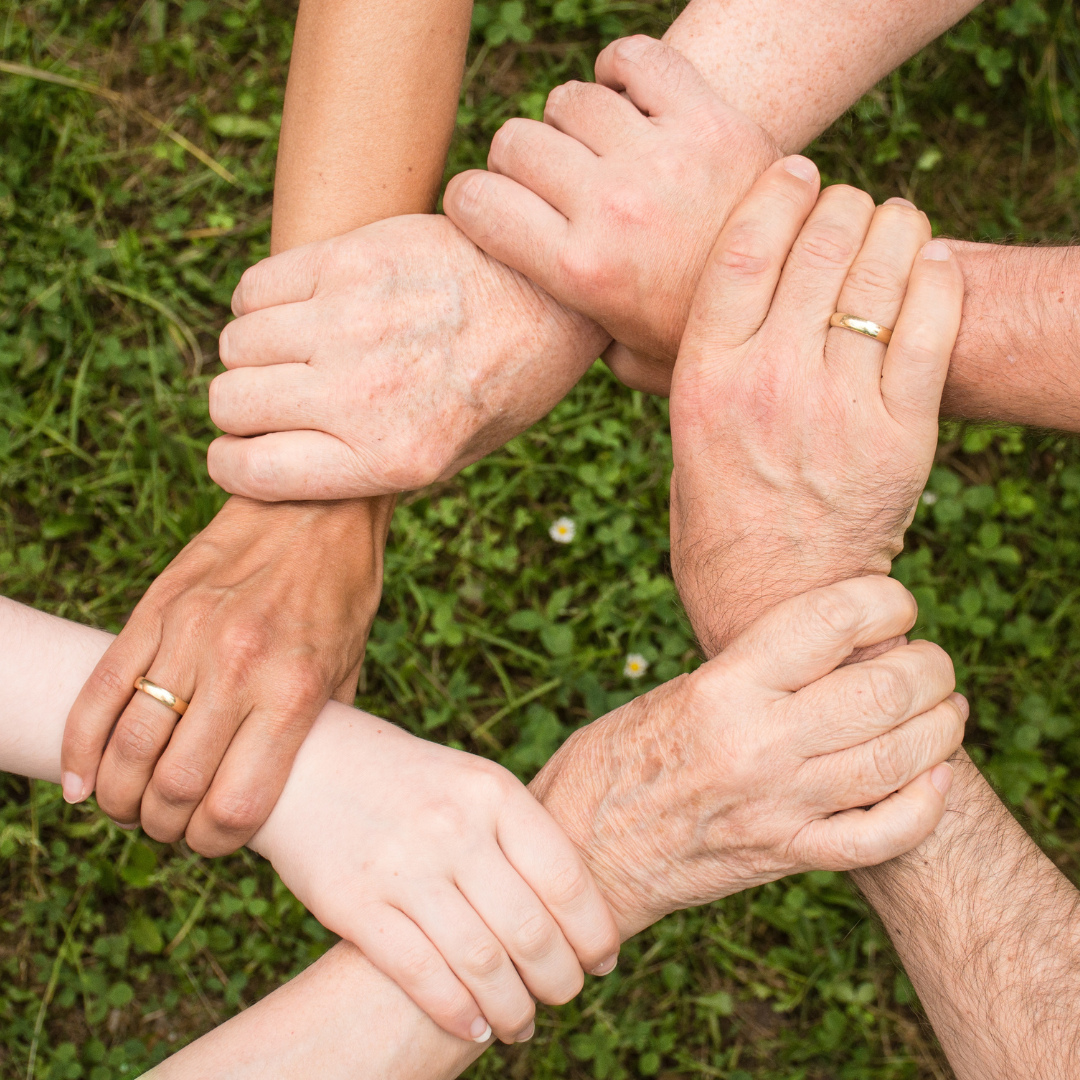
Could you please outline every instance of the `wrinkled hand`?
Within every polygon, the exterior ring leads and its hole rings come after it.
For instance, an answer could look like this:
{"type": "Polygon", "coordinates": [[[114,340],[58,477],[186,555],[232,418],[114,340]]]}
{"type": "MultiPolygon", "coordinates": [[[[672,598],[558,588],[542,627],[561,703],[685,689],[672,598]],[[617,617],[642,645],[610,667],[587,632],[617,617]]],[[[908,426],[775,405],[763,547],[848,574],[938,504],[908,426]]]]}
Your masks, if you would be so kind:
{"type": "Polygon", "coordinates": [[[535,281],[565,305],[592,317],[616,339],[604,357],[621,380],[639,389],[665,394],[697,282],[715,238],[731,210],[780,152],[766,133],[715,95],[690,62],[674,48],[640,35],[611,43],[596,59],[596,83],[570,82],[551,91],[542,124],[525,119],[508,120],[493,139],[486,172],[470,170],[451,179],[444,198],[445,213],[485,251],[535,281]]]}
{"type": "Polygon", "coordinates": [[[154,581],[80,693],[67,721],[62,752],[63,786],[69,802],[86,798],[95,787],[99,806],[118,823],[140,823],[151,837],[168,843],[185,835],[193,849],[205,855],[222,855],[242,845],[266,819],[288,775],[292,759],[316,716],[330,697],[352,702],[368,633],[381,593],[382,551],[391,508],[389,502],[267,506],[233,498],[154,581]],[[132,691],[134,680],[143,675],[191,704],[183,718],[144,693],[132,691]]]}
{"type": "Polygon", "coordinates": [[[868,576],[807,593],[773,608],[717,658],[576,732],[537,776],[530,788],[581,850],[614,912],[624,939],[674,910],[704,903],[786,875],[816,869],[842,870],[880,863],[908,851],[931,833],[942,816],[952,773],[943,763],[961,743],[968,704],[954,689],[951,659],[937,645],[919,640],[858,664],[836,668],[853,649],[904,634],[916,619],[915,601],[895,580],[868,576]]]}
{"type": "Polygon", "coordinates": [[[846,186],[829,187],[818,197],[818,173],[809,160],[794,156],[772,166],[732,215],[717,242],[698,289],[674,371],[670,408],[673,456],[671,518],[673,571],[687,611],[707,655],[713,655],[768,605],[809,588],[869,572],[888,573],[928,477],[937,444],[939,403],[962,310],[962,275],[946,244],[931,240],[928,220],[905,200],[892,200],[876,209],[869,195],[846,186]],[[896,329],[888,348],[871,338],[828,324],[837,309],[896,329]]]}
{"type": "Polygon", "coordinates": [[[207,455],[211,477],[227,490],[263,500],[332,499],[413,490],[450,475],[509,440],[546,414],[572,387],[609,340],[594,323],[563,308],[525,278],[488,257],[443,216],[415,215],[380,221],[338,238],[283,252],[246,271],[232,301],[237,318],[221,334],[220,356],[228,370],[210,384],[210,410],[213,421],[229,434],[213,442],[207,455]]]}
{"type": "Polygon", "coordinates": [[[614,967],[620,941],[612,915],[575,847],[518,780],[493,762],[419,739],[374,716],[332,705],[323,712],[300,751],[284,791],[265,827],[253,839],[252,846],[269,858],[287,886],[330,929],[354,943],[444,1029],[461,1038],[485,1041],[494,1033],[508,1043],[531,1037],[534,1006],[530,993],[545,1003],[564,1004],[581,990],[584,969],[604,974],[614,967]]]}

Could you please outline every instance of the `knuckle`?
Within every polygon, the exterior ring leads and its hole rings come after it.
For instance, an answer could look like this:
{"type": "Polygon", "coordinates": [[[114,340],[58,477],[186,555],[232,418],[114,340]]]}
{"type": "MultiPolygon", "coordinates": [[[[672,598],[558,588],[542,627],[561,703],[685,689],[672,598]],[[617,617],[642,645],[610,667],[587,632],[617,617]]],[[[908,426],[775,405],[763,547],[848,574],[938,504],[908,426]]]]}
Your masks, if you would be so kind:
{"type": "Polygon", "coordinates": [[[545,882],[545,896],[549,904],[556,907],[573,909],[588,896],[590,880],[584,865],[578,858],[564,857],[558,860],[549,869],[545,882]]]}
{"type": "Polygon", "coordinates": [[[904,746],[896,736],[886,735],[875,740],[872,744],[872,765],[874,778],[889,788],[897,787],[906,776],[913,760],[912,752],[904,746]]]}
{"type": "Polygon", "coordinates": [[[270,634],[266,622],[257,618],[250,618],[232,623],[219,630],[217,637],[217,653],[229,667],[235,669],[246,669],[250,664],[263,658],[269,650],[270,642],[270,634]]]}
{"type": "Polygon", "coordinates": [[[533,911],[522,920],[514,932],[512,939],[516,955],[525,961],[536,961],[547,955],[557,945],[559,933],[554,922],[545,911],[533,911]]]}
{"type": "Polygon", "coordinates": [[[774,262],[767,254],[767,246],[763,239],[752,226],[743,223],[732,234],[729,241],[720,250],[717,257],[719,265],[730,274],[742,278],[757,279],[773,270],[774,262]]]}
{"type": "Polygon", "coordinates": [[[113,704],[130,698],[134,691],[131,681],[114,667],[106,665],[95,668],[87,682],[86,689],[92,702],[104,704],[113,704]]]}
{"type": "Polygon", "coordinates": [[[620,230],[641,229],[647,227],[652,219],[650,200],[648,193],[641,187],[624,183],[602,193],[597,200],[601,217],[609,226],[620,230]]]}
{"type": "Polygon", "coordinates": [[[468,943],[463,956],[463,967],[472,977],[484,980],[490,979],[500,971],[504,963],[504,952],[498,941],[493,936],[488,935],[468,943]]]}
{"type": "Polygon", "coordinates": [[[855,253],[854,243],[842,230],[830,224],[818,224],[810,228],[801,238],[793,254],[798,263],[810,269],[829,270],[846,267],[855,253]]]}
{"type": "Polygon", "coordinates": [[[855,632],[860,622],[860,613],[858,607],[842,590],[834,588],[823,588],[806,594],[809,620],[831,635],[841,639],[855,632]]]}
{"type": "MultiPolygon", "coordinates": [[[[396,957],[396,965],[399,976],[403,982],[412,985],[423,985],[435,981],[443,970],[443,963],[438,953],[430,946],[418,943],[405,947],[396,957]]],[[[451,1003],[452,995],[446,995],[443,1007],[448,1010],[454,1009],[451,1003]]]]}
{"type": "Polygon", "coordinates": [[[866,684],[865,688],[876,714],[895,720],[903,717],[911,701],[911,690],[907,679],[899,666],[891,663],[880,662],[868,665],[864,668],[863,677],[866,684]]]}
{"type": "Polygon", "coordinates": [[[859,293],[876,294],[901,294],[906,286],[906,276],[902,275],[899,268],[885,260],[874,258],[862,258],[851,268],[845,287],[859,293]]]}
{"type": "Polygon", "coordinates": [[[152,783],[155,791],[164,803],[172,807],[186,807],[196,804],[205,792],[207,785],[207,776],[197,765],[181,762],[169,762],[156,770],[152,783]]]}
{"type": "Polygon", "coordinates": [[[233,790],[227,788],[221,791],[211,791],[205,802],[205,810],[210,821],[218,831],[231,834],[251,834],[262,824],[264,816],[260,800],[250,792],[233,790]]]}
{"type": "Polygon", "coordinates": [[[133,715],[126,715],[113,731],[109,745],[121,760],[127,764],[141,766],[156,760],[162,746],[158,725],[146,716],[138,712],[133,715]]]}

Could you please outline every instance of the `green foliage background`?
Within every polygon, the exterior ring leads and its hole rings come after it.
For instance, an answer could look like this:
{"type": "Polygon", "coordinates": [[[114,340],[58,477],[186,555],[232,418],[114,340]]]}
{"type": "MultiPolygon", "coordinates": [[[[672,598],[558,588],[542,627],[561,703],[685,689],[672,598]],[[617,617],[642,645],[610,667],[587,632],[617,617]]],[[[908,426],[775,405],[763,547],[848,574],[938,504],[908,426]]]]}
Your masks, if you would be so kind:
{"type": "MultiPolygon", "coordinates": [[[[222,497],[205,475],[206,391],[231,290],[244,267],[267,253],[273,167],[291,35],[291,7],[277,0],[34,0],[0,5],[0,57],[127,94],[119,104],[85,90],[0,73],[0,590],[46,610],[116,630],[153,576],[214,513],[222,497]],[[167,135],[178,131],[235,175],[226,181],[167,135]]],[[[666,497],[670,453],[665,404],[622,389],[598,365],[546,421],[456,480],[405,500],[394,521],[383,607],[370,646],[359,703],[427,736],[493,756],[528,777],[573,728],[697,662],[695,648],[668,575],[666,497]],[[578,524],[573,544],[555,546],[546,531],[563,514],[578,524]],[[649,676],[633,684],[621,672],[629,651],[650,659],[649,676]]],[[[92,1079],[131,1077],[300,970],[333,942],[259,860],[244,853],[217,863],[119,831],[90,807],[65,807],[56,788],[0,775],[0,1075],[92,1079]]],[[[488,1052],[473,1076],[893,1079],[950,1075],[883,935],[842,876],[821,873],[777,883],[665,921],[626,946],[617,975],[591,982],[574,1004],[543,1012],[531,1045],[488,1052]]],[[[1080,755],[1080,537],[1080,459],[1075,440],[1052,434],[946,423],[930,488],[895,573],[918,593],[924,632],[949,648],[974,707],[968,746],[1052,856],[1075,877],[1080,755]]],[[[982,240],[1067,241],[1077,229],[1080,42],[1072,1],[989,3],[871,92],[811,149],[829,179],[918,200],[940,232],[982,240]]],[[[483,163],[490,136],[509,115],[540,116],[547,90],[567,78],[589,78],[597,49],[625,32],[660,33],[679,8],[630,0],[537,0],[478,5],[449,173],[483,163]]]]}

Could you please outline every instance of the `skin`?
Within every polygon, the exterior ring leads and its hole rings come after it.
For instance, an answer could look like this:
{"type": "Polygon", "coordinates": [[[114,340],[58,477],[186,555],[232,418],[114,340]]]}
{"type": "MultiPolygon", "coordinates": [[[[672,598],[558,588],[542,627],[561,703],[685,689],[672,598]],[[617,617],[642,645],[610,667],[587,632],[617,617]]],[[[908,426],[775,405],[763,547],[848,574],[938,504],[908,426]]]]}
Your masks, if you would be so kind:
{"type": "MultiPolygon", "coordinates": [[[[304,255],[317,272],[302,272],[303,290],[286,284],[295,265],[266,261],[247,273],[237,300],[238,319],[224,334],[221,353],[230,370],[211,384],[211,416],[228,433],[211,446],[210,475],[227,490],[264,499],[381,494],[448,476],[534,422],[568,391],[612,336],[594,322],[578,318],[495,260],[486,260],[457,231],[399,220],[304,255]],[[398,368],[382,355],[417,355],[409,333],[387,336],[385,328],[408,325],[387,315],[387,302],[409,305],[411,292],[429,296],[425,319],[439,341],[461,341],[462,347],[427,351],[428,375],[401,388],[398,368]],[[345,303],[351,267],[363,283],[374,265],[391,286],[360,302],[345,303]],[[481,293],[490,299],[485,307],[461,312],[459,296],[481,293]],[[414,418],[409,430],[384,435],[386,416],[414,418]],[[294,403],[297,390],[304,393],[306,425],[300,431],[294,403]],[[507,340],[518,341],[508,365],[507,340]],[[268,361],[267,339],[278,343],[268,361]]],[[[752,124],[735,124],[715,150],[735,165],[714,188],[731,207],[771,159],[759,153],[763,138],[787,150],[801,145],[899,63],[972,7],[969,1],[872,5],[836,0],[809,8],[792,0],[764,5],[761,0],[695,0],[675,20],[665,39],[704,67],[708,86],[743,109],[752,124]],[[854,16],[875,26],[872,47],[851,49],[846,32],[854,16]],[[800,98],[814,86],[812,109],[800,98]]],[[[618,374],[634,385],[651,386],[614,351],[606,355],[618,374]]],[[[454,181],[443,200],[448,213],[459,224],[454,181]]],[[[696,276],[690,275],[681,302],[688,308],[696,276]]],[[[610,249],[623,250],[621,233],[608,233],[610,249]]]]}
{"type": "MultiPolygon", "coordinates": [[[[955,336],[962,292],[957,260],[947,244],[934,240],[913,251],[926,234],[913,209],[857,205],[854,194],[836,188],[830,209],[821,198],[802,230],[819,234],[812,251],[783,258],[788,241],[778,224],[800,195],[781,164],[770,169],[724,229],[702,277],[675,366],[671,406],[673,457],[672,561],[693,625],[708,654],[728,646],[740,626],[808,581],[847,574],[852,559],[884,572],[898,547],[909,511],[928,473],[936,439],[937,398],[955,336]],[[896,320],[889,349],[843,329],[826,329],[829,311],[856,307],[896,320]],[[792,359],[815,334],[822,343],[823,367],[792,359]],[[871,227],[857,256],[849,232],[859,212],[871,227]],[[852,203],[853,217],[831,213],[842,202],[852,203]]],[[[962,751],[953,760],[959,774],[942,827],[913,852],[854,875],[887,928],[958,1078],[1051,1078],[1075,1076],[1080,1054],[1080,895],[1019,827],[962,751]]]]}
{"type": "MultiPolygon", "coordinates": [[[[353,701],[366,640],[380,597],[382,552],[393,506],[392,499],[273,505],[235,497],[159,576],[89,679],[71,711],[63,750],[64,798],[80,802],[96,788],[99,803],[118,823],[138,822],[159,841],[186,839],[200,854],[222,855],[243,844],[265,820],[285,782],[292,759],[326,700],[353,701]],[[178,728],[176,715],[131,686],[143,674],[192,704],[178,728]]],[[[458,0],[352,5],[341,0],[304,0],[298,13],[279,151],[271,249],[276,252],[340,234],[383,217],[432,210],[452,130],[469,26],[469,7],[458,0]],[[355,117],[378,114],[378,123],[356,124],[355,117]]]]}
{"type": "MultiPolygon", "coordinates": [[[[804,596],[774,610],[722,658],[645,696],[585,729],[546,769],[533,789],[550,808],[554,822],[517,783],[480,759],[455,773],[459,815],[501,791],[499,844],[514,852],[516,830],[523,840],[519,864],[544,859],[549,842],[567,871],[555,876],[566,916],[594,886],[581,861],[595,869],[623,939],[671,911],[790,873],[892,856],[925,838],[940,820],[952,772],[942,761],[959,743],[966,711],[947,655],[929,642],[904,645],[866,664],[832,670],[854,647],[902,634],[916,617],[913,599],[896,581],[867,577],[804,596]],[[669,766],[632,784],[625,762],[660,753],[669,766]],[[510,806],[508,783],[533,808],[521,814],[510,806]],[[579,858],[555,822],[585,844],[579,858]],[[647,826],[663,817],[670,824],[663,834],[647,826]],[[688,739],[673,756],[673,738],[681,731],[688,739]],[[882,708],[884,687],[898,690],[882,708]]],[[[400,766],[396,798],[421,805],[447,786],[427,760],[434,754],[445,763],[469,757],[419,740],[372,716],[329,702],[299,752],[281,799],[252,843],[317,912],[349,912],[348,896],[364,897],[363,919],[380,923],[374,894],[396,885],[394,869],[427,875],[424,887],[438,893],[439,852],[396,847],[415,843],[416,823],[379,821],[384,794],[372,780],[373,800],[356,799],[356,775],[400,766]],[[398,842],[382,845],[387,830],[402,830],[398,842]],[[343,850],[365,856],[339,863],[343,850]],[[374,873],[363,865],[366,856],[380,864],[374,873]]],[[[446,1034],[351,944],[341,942],[306,973],[158,1067],[156,1077],[257,1076],[326,1077],[450,1077],[474,1060],[485,1045],[446,1034]]],[[[64,718],[79,685],[109,643],[109,636],[0,599],[0,674],[6,689],[0,716],[0,767],[55,782],[64,718]]],[[[595,954],[611,947],[605,927],[593,925],[595,954]]],[[[476,870],[484,866],[482,846],[467,853],[476,870]]]]}

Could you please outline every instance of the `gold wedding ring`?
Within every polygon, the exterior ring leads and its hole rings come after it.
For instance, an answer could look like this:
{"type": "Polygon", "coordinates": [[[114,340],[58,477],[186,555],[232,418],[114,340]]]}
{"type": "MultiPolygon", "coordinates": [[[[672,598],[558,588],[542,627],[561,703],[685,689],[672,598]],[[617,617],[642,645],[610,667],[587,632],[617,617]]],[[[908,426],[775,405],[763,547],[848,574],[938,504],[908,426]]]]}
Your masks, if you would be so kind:
{"type": "Polygon", "coordinates": [[[145,693],[181,716],[187,711],[189,703],[178,697],[166,689],[150,681],[143,676],[134,681],[134,689],[145,693]]]}
{"type": "Polygon", "coordinates": [[[892,330],[870,320],[857,317],[846,313],[836,312],[830,317],[829,325],[833,327],[841,327],[875,339],[883,344],[888,344],[892,335],[892,330]]]}

